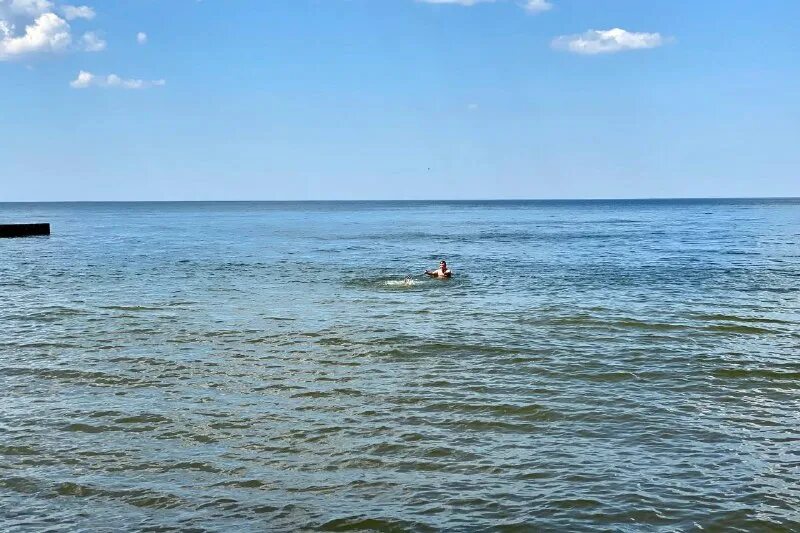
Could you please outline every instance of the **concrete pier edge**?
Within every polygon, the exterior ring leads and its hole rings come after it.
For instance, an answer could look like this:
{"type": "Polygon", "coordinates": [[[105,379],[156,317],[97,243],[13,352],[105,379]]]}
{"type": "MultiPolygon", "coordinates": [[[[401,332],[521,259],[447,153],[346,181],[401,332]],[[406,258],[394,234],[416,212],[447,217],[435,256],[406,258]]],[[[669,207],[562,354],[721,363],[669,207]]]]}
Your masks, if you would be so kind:
{"type": "Polygon", "coordinates": [[[50,235],[50,223],[29,223],[27,224],[0,224],[0,238],[35,236],[50,235]]]}

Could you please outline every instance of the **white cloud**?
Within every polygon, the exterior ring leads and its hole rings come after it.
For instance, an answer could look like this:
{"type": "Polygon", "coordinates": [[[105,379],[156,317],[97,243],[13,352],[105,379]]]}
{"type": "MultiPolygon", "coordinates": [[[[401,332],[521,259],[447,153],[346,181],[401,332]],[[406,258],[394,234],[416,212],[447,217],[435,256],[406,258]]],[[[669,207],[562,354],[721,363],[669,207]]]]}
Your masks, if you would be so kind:
{"type": "Polygon", "coordinates": [[[67,20],[72,20],[80,18],[90,20],[95,17],[95,13],[93,9],[87,6],[79,6],[65,5],[61,7],[61,11],[64,15],[67,20]]]}
{"type": "Polygon", "coordinates": [[[52,10],[53,3],[48,0],[0,0],[0,17],[4,12],[8,15],[13,15],[34,18],[52,10]]]}
{"type": "Polygon", "coordinates": [[[98,52],[104,50],[106,47],[106,41],[99,37],[96,32],[85,32],[82,37],[82,49],[88,52],[98,52]]]}
{"type": "Polygon", "coordinates": [[[553,7],[552,3],[547,0],[525,0],[522,5],[523,9],[530,13],[535,13],[533,14],[544,12],[549,10],[553,7]]]}
{"type": "Polygon", "coordinates": [[[147,43],[148,39],[148,37],[146,33],[142,32],[138,32],[136,36],[136,40],[138,44],[143,45],[147,43]]]}
{"type": "Polygon", "coordinates": [[[70,86],[77,89],[82,88],[86,88],[90,86],[95,79],[95,76],[89,72],[84,71],[80,71],[76,79],[70,82],[70,86]]]}
{"type": "Polygon", "coordinates": [[[94,10],[87,6],[64,5],[50,0],[0,0],[0,62],[34,54],[63,52],[69,50],[79,50],[95,52],[105,49],[107,43],[94,31],[85,32],[80,39],[73,35],[69,21],[80,19],[92,19],[95,15],[94,10]]]}
{"type": "Polygon", "coordinates": [[[566,35],[555,38],[551,43],[553,48],[579,54],[590,55],[613,53],[629,50],[656,48],[664,44],[667,40],[658,33],[647,33],[631,32],[618,28],[607,30],[590,30],[582,34],[566,35]]]}
{"type": "Polygon", "coordinates": [[[76,89],[85,89],[91,87],[110,88],[133,89],[145,89],[155,87],[163,86],[167,83],[164,79],[156,80],[126,79],[114,74],[110,74],[106,76],[99,76],[86,71],[80,71],[76,79],[70,82],[70,86],[76,89]]]}
{"type": "Polygon", "coordinates": [[[66,50],[72,42],[69,24],[63,19],[52,13],[44,13],[36,18],[32,24],[26,26],[24,35],[14,37],[14,26],[4,21],[0,25],[0,32],[3,36],[0,40],[0,61],[9,59],[26,54],[41,52],[60,52],[66,50]]]}

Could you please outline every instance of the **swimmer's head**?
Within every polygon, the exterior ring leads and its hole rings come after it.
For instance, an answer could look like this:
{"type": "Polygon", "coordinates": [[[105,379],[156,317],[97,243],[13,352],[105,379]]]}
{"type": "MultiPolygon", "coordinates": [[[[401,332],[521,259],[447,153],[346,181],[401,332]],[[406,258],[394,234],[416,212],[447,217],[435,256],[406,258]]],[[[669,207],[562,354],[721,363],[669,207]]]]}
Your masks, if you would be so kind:
{"type": "Polygon", "coordinates": [[[446,261],[442,260],[441,262],[440,260],[440,267],[443,271],[446,270],[447,266],[446,261]]]}

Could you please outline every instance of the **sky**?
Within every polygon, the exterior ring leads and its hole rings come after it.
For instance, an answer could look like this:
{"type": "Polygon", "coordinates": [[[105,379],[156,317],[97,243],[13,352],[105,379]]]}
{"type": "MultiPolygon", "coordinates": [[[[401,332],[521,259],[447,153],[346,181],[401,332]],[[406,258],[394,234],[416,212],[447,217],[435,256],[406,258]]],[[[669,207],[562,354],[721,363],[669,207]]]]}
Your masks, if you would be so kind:
{"type": "Polygon", "coordinates": [[[0,201],[486,199],[800,196],[800,1],[791,0],[88,0],[0,0],[0,201]]]}

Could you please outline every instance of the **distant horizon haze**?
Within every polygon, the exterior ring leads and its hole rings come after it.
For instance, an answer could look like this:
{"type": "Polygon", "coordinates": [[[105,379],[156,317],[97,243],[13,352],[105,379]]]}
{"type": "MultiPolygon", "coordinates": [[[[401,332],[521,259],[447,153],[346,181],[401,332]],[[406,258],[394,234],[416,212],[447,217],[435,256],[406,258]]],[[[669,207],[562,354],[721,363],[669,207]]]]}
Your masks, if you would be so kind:
{"type": "Polygon", "coordinates": [[[612,198],[429,198],[407,199],[376,198],[372,199],[227,199],[221,200],[209,199],[187,200],[163,199],[121,200],[94,200],[0,201],[0,204],[100,204],[128,203],[132,204],[189,203],[274,203],[278,204],[331,203],[368,203],[489,203],[561,203],[646,202],[659,203],[682,202],[757,202],[764,201],[793,202],[800,201],[800,196],[766,196],[764,197],[648,197],[612,198]]]}

